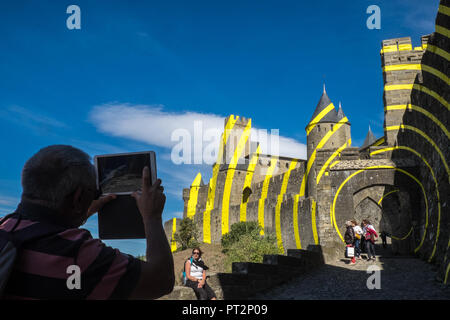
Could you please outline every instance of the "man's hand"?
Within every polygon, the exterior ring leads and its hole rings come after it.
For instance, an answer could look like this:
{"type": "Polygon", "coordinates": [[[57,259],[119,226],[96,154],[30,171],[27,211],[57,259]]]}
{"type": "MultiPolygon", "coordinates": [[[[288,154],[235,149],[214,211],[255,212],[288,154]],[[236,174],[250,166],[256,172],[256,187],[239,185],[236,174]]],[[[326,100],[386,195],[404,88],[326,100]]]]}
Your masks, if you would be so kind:
{"type": "Polygon", "coordinates": [[[166,198],[163,192],[164,189],[161,185],[161,180],[158,178],[154,185],[150,185],[150,175],[149,168],[146,166],[143,170],[142,185],[142,192],[135,192],[131,195],[136,199],[137,206],[140,212],[145,223],[149,219],[162,219],[162,214],[165,204],[166,198]]]}
{"type": "Polygon", "coordinates": [[[104,205],[117,197],[115,194],[111,194],[111,195],[104,196],[98,199],[93,201],[88,209],[87,217],[89,218],[92,215],[99,211],[104,205]]]}

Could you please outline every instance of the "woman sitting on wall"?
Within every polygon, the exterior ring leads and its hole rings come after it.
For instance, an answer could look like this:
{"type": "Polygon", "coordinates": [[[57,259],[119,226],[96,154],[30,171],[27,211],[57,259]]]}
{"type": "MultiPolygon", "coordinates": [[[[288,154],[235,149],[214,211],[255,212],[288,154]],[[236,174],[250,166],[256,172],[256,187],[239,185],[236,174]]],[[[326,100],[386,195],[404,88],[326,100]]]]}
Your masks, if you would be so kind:
{"type": "Polygon", "coordinates": [[[211,288],[206,282],[206,271],[208,268],[204,263],[201,258],[202,252],[199,248],[194,248],[192,252],[192,257],[186,261],[185,266],[186,282],[186,286],[192,288],[196,295],[199,300],[216,300],[216,296],[214,292],[211,288]]]}

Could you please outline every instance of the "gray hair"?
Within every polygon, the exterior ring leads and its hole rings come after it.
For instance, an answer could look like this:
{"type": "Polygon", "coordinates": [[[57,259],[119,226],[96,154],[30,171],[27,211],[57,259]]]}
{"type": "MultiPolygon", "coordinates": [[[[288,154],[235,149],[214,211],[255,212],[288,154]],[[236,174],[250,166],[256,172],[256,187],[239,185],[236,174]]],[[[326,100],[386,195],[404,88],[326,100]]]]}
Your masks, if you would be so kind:
{"type": "Polygon", "coordinates": [[[41,149],[28,160],[25,164],[22,171],[22,177],[23,196],[29,199],[45,201],[51,208],[58,209],[63,203],[66,196],[75,191],[77,187],[91,188],[95,188],[95,180],[96,174],[89,155],[79,149],[66,145],[53,145],[41,149]]]}

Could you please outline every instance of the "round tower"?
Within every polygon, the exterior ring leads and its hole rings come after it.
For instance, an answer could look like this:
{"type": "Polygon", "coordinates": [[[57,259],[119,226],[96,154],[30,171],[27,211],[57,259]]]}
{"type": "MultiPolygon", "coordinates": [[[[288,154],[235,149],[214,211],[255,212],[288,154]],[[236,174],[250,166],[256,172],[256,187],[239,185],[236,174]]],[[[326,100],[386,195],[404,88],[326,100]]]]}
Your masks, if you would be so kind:
{"type": "Polygon", "coordinates": [[[336,111],[335,107],[329,98],[326,92],[325,85],[322,95],[310,121],[305,129],[307,134],[307,157],[312,166],[307,176],[308,187],[307,196],[315,196],[316,172],[315,159],[311,157],[314,155],[317,149],[337,149],[343,146],[347,143],[349,147],[351,138],[350,131],[350,124],[343,111],[341,105],[338,111],[336,111]]]}

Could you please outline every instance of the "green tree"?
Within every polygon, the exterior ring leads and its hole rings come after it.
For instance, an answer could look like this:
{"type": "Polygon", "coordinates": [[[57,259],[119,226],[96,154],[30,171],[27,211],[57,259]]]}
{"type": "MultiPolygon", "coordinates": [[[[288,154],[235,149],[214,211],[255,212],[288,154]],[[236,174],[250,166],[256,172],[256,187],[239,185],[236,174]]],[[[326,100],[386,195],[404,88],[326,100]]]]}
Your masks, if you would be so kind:
{"type": "Polygon", "coordinates": [[[174,238],[179,246],[179,251],[184,250],[189,248],[193,248],[199,246],[198,237],[198,231],[197,227],[192,219],[186,217],[181,221],[179,231],[175,232],[174,238]]]}
{"type": "Polygon", "coordinates": [[[222,241],[223,251],[226,255],[225,268],[227,272],[231,272],[233,262],[251,262],[262,263],[264,254],[283,254],[277,245],[277,240],[275,235],[268,233],[264,236],[260,235],[261,228],[257,222],[239,222],[231,226],[231,231],[222,237],[222,241]]]}
{"type": "Polygon", "coordinates": [[[235,223],[231,226],[231,230],[222,237],[221,242],[223,249],[223,251],[225,254],[234,243],[238,242],[241,236],[250,234],[254,238],[258,237],[262,229],[258,222],[254,221],[248,222],[241,222],[235,223]]]}

